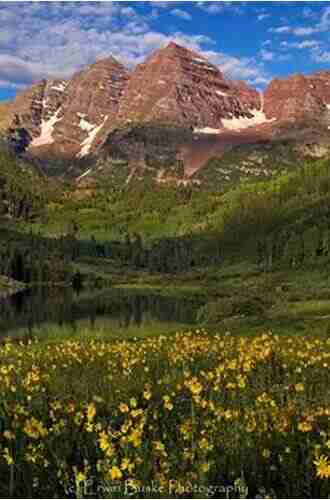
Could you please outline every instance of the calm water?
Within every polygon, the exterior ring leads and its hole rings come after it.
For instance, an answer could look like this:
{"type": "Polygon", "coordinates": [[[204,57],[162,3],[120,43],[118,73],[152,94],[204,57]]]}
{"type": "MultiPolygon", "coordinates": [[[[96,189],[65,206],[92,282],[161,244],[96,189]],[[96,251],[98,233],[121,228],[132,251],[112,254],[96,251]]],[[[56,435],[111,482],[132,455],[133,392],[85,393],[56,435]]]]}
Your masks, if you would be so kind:
{"type": "Polygon", "coordinates": [[[169,322],[187,324],[191,324],[195,322],[198,309],[204,302],[200,298],[166,297],[141,291],[134,293],[130,290],[106,290],[92,293],[84,291],[78,293],[71,288],[51,290],[45,289],[32,290],[21,292],[6,299],[0,300],[0,336],[14,333],[18,329],[22,328],[32,332],[34,327],[40,326],[44,323],[51,323],[59,325],[71,324],[74,328],[80,320],[86,320],[91,327],[96,326],[99,320],[109,320],[112,326],[125,329],[131,326],[142,326],[151,322],[169,322]]]}

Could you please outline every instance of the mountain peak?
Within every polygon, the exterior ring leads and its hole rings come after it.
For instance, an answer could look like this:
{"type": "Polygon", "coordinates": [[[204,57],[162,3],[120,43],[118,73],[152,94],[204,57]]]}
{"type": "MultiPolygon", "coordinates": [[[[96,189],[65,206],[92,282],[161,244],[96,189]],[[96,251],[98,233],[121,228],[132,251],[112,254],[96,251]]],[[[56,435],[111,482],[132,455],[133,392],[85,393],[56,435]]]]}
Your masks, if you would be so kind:
{"type": "Polygon", "coordinates": [[[172,41],[164,48],[169,49],[181,49],[185,47],[180,46],[180,45],[173,41],[172,41]]]}
{"type": "Polygon", "coordinates": [[[260,109],[260,99],[259,94],[248,86],[244,87],[244,93],[225,79],[219,68],[211,63],[202,55],[172,41],[167,46],[152,53],[144,63],[137,66],[130,76],[129,82],[124,92],[119,107],[118,120],[125,122],[148,122],[152,121],[172,123],[190,128],[209,128],[218,129],[222,128],[222,119],[247,118],[251,116],[250,109],[260,109]]]}
{"type": "Polygon", "coordinates": [[[169,124],[195,131],[199,135],[221,134],[227,130],[239,133],[242,129],[274,122],[270,127],[282,121],[295,119],[306,113],[318,116],[330,109],[330,72],[319,72],[309,76],[295,75],[283,80],[273,80],[263,95],[242,81],[226,79],[218,67],[210,62],[202,55],[171,40],[166,46],[152,53],[143,64],[139,64],[131,73],[114,57],[110,55],[97,61],[74,75],[70,80],[42,81],[17,96],[15,100],[4,108],[5,117],[0,124],[3,128],[17,130],[15,115],[19,115],[21,125],[32,139],[30,152],[37,156],[56,155],[68,158],[81,158],[95,152],[105,141],[109,133],[122,126],[148,123],[169,124]]]}
{"type": "Polygon", "coordinates": [[[211,64],[203,55],[193,50],[192,49],[179,44],[173,41],[171,41],[168,45],[158,51],[157,51],[153,54],[165,53],[165,54],[169,52],[169,53],[177,55],[180,57],[189,58],[198,58],[199,60],[203,60],[209,64],[211,64]]]}
{"type": "Polygon", "coordinates": [[[111,55],[108,56],[104,58],[100,58],[95,61],[97,62],[92,63],[89,67],[89,69],[94,69],[101,68],[107,66],[112,66],[124,68],[124,65],[117,60],[116,58],[111,55]]]}

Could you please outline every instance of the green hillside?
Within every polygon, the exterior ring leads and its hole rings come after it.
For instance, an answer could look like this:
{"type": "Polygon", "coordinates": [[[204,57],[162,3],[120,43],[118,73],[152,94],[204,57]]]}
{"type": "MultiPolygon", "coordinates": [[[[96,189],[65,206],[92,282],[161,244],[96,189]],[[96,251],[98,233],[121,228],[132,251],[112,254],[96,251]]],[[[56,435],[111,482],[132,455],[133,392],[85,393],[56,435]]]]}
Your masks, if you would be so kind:
{"type": "MultiPolygon", "coordinates": [[[[47,180],[39,175],[30,165],[18,160],[6,151],[1,154],[2,203],[1,250],[1,274],[29,284],[45,282],[68,283],[78,271],[87,281],[131,285],[160,286],[168,280],[174,286],[196,288],[211,299],[210,306],[201,311],[201,318],[221,320],[226,317],[244,311],[261,312],[277,305],[273,289],[286,283],[284,276],[288,274],[290,294],[293,288],[299,301],[311,301],[313,296],[322,301],[330,292],[329,285],[321,273],[328,266],[330,238],[330,193],[329,160],[300,161],[293,155],[287,155],[287,168],[279,167],[276,162],[279,157],[282,167],[285,154],[281,157],[270,150],[265,158],[274,174],[267,179],[249,180],[231,185],[223,192],[219,189],[204,189],[194,186],[181,187],[161,186],[149,179],[126,185],[114,184],[111,178],[107,183],[104,179],[89,189],[47,180]],[[224,312],[214,314],[214,307],[226,286],[224,312]],[[313,271],[314,292],[307,292],[304,283],[313,271]],[[323,292],[315,295],[316,285],[318,279],[323,292]],[[224,277],[224,272],[237,277],[233,280],[224,277]],[[230,298],[234,294],[237,298],[237,305],[230,298]]],[[[235,154],[242,155],[239,148],[235,154]]]]}
{"type": "MultiPolygon", "coordinates": [[[[287,245],[296,238],[304,238],[324,246],[327,233],[329,190],[329,160],[300,163],[297,168],[281,172],[268,180],[251,181],[237,184],[224,192],[205,190],[194,187],[165,187],[146,181],[122,187],[114,187],[103,182],[85,196],[84,189],[73,190],[64,198],[48,204],[42,217],[35,221],[32,226],[46,236],[56,236],[66,233],[71,224],[75,224],[80,239],[88,239],[93,236],[99,241],[124,240],[129,236],[137,235],[149,246],[162,239],[175,240],[216,240],[221,246],[240,249],[246,256],[246,247],[252,255],[257,251],[257,242],[265,244],[273,237],[279,242],[280,234],[285,238],[287,245]]],[[[306,241],[306,255],[312,254],[317,249],[308,249],[306,241]]]]}

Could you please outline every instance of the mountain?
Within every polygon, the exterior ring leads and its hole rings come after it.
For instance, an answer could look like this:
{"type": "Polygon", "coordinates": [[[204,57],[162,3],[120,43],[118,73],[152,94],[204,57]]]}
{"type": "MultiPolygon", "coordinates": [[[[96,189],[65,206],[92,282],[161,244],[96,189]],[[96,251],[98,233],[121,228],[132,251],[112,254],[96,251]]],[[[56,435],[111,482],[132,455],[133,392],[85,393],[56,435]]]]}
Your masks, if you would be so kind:
{"type": "Polygon", "coordinates": [[[19,93],[14,101],[4,105],[1,111],[0,129],[8,131],[10,136],[14,135],[18,127],[24,127],[30,137],[28,148],[31,155],[40,157],[53,155],[66,158],[82,157],[87,154],[106,120],[113,121],[118,109],[119,100],[127,80],[127,70],[113,58],[109,57],[96,63],[74,75],[72,79],[68,81],[61,80],[41,81],[27,90],[19,93]]]}
{"type": "Polygon", "coordinates": [[[229,151],[238,146],[270,144],[276,141],[289,140],[300,145],[299,154],[310,156],[327,154],[329,148],[328,129],[330,125],[330,72],[326,71],[308,75],[294,75],[287,78],[273,80],[262,94],[244,82],[227,79],[218,68],[201,55],[172,42],[166,47],[156,51],[143,63],[130,72],[112,57],[98,61],[77,73],[69,80],[42,81],[19,93],[14,101],[0,105],[0,131],[4,132],[18,153],[25,150],[29,157],[40,159],[46,173],[54,173],[75,180],[80,184],[92,183],[101,177],[127,183],[136,178],[150,177],[159,182],[198,183],[205,177],[201,169],[216,157],[219,161],[229,151]],[[59,169],[52,170],[53,164],[60,165],[59,169]]]}
{"type": "Polygon", "coordinates": [[[261,103],[259,93],[249,87],[247,92],[241,92],[240,87],[225,79],[220,70],[199,54],[171,42],[166,48],[156,51],[142,64],[138,65],[132,73],[119,105],[118,118],[119,123],[142,122],[150,122],[154,121],[175,123],[177,125],[200,128],[219,128],[224,120],[253,117],[253,110],[260,110],[261,103]]]}
{"type": "MultiPolygon", "coordinates": [[[[107,120],[113,121],[117,113],[120,99],[127,80],[127,72],[124,67],[113,58],[109,57],[94,64],[73,76],[70,81],[62,83],[62,93],[60,101],[56,106],[52,115],[45,118],[41,125],[41,135],[34,138],[30,146],[30,152],[39,155],[45,153],[41,148],[46,147],[52,144],[51,153],[70,158],[76,157],[80,158],[88,154],[93,144],[97,142],[98,135],[107,120]]],[[[49,102],[52,103],[51,96],[49,102]]]]}
{"type": "Polygon", "coordinates": [[[330,71],[325,71],[306,76],[297,74],[285,79],[276,79],[271,82],[264,93],[264,110],[267,117],[271,119],[282,120],[296,120],[302,118],[307,115],[312,115],[316,116],[321,115],[328,109],[330,109],[330,71]]]}

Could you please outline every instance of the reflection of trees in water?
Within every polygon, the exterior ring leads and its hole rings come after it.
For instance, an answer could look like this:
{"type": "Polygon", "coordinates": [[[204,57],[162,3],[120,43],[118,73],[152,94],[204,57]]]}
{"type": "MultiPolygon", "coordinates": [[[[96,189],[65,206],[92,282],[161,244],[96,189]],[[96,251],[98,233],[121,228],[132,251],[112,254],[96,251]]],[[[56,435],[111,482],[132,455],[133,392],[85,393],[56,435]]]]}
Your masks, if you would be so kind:
{"type": "Polygon", "coordinates": [[[117,323],[119,328],[127,328],[130,324],[139,326],[148,321],[159,321],[189,323],[194,321],[197,309],[201,304],[200,300],[184,298],[167,297],[154,295],[128,294],[123,290],[96,296],[76,292],[70,288],[51,290],[41,288],[36,290],[19,293],[5,300],[0,301],[0,333],[19,327],[26,327],[30,330],[35,326],[47,322],[55,323],[59,325],[70,324],[73,329],[77,329],[77,321],[81,319],[89,319],[91,327],[95,326],[97,318],[108,318],[117,323]]]}

